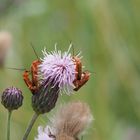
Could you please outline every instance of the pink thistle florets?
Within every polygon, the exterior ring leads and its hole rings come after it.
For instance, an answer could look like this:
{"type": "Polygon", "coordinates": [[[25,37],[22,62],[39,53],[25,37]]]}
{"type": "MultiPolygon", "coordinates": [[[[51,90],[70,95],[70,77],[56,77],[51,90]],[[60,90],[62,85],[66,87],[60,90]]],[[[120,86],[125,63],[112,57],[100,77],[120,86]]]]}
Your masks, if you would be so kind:
{"type": "Polygon", "coordinates": [[[75,72],[76,74],[75,67],[76,67],[73,61],[71,53],[69,53],[71,47],[71,43],[68,51],[67,51],[63,53],[59,50],[56,49],[56,44],[55,46],[55,50],[50,52],[48,52],[44,49],[43,53],[44,57],[42,60],[42,62],[39,66],[40,75],[44,82],[45,81],[47,83],[53,82],[55,87],[57,84],[59,88],[62,93],[65,93],[69,95],[71,94],[74,88],[74,86],[73,82],[75,79],[75,72]]]}
{"type": "Polygon", "coordinates": [[[54,140],[54,139],[51,135],[49,126],[47,126],[44,130],[43,127],[39,126],[41,127],[38,127],[38,136],[33,140],[54,140]]]}

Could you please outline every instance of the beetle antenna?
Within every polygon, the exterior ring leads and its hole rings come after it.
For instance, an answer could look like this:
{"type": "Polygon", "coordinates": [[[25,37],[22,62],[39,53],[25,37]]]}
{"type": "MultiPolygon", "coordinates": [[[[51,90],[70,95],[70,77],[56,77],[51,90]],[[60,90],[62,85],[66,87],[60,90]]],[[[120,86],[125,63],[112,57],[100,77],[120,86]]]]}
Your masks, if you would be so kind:
{"type": "Polygon", "coordinates": [[[23,68],[16,68],[8,67],[4,67],[7,69],[17,70],[21,71],[25,71],[27,69],[23,68]]]}
{"type": "MultiPolygon", "coordinates": [[[[81,51],[75,55],[75,49],[73,44],[71,40],[70,42],[70,46],[72,49],[72,55],[75,56],[79,57],[81,53],[81,51]]],[[[81,58],[80,57],[80,59],[81,59],[81,58]]]]}
{"type": "Polygon", "coordinates": [[[35,49],[33,44],[31,42],[30,44],[31,46],[38,60],[39,60],[38,54],[37,53],[35,49]]]}

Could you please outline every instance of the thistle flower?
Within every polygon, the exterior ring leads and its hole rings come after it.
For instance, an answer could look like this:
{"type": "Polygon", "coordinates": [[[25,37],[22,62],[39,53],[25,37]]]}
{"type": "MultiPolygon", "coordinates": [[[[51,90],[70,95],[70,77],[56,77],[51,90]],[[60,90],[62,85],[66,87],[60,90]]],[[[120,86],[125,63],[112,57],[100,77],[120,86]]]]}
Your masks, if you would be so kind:
{"type": "Polygon", "coordinates": [[[43,132],[43,129],[38,129],[41,131],[38,131],[38,138],[34,140],[44,140],[51,136],[55,137],[55,140],[78,140],[79,135],[83,134],[88,126],[90,125],[93,119],[92,115],[91,114],[90,110],[87,104],[79,101],[77,102],[72,102],[65,105],[61,107],[51,120],[50,129],[47,128],[50,126],[46,126],[45,130],[43,132]],[[40,139],[43,137],[44,136],[44,139],[40,139]],[[48,132],[49,130],[49,133],[46,133],[46,131],[48,132]],[[47,135],[44,135],[45,133],[47,135]]]}
{"type": "Polygon", "coordinates": [[[69,136],[73,137],[77,137],[84,132],[91,122],[92,120],[92,116],[88,105],[85,103],[79,101],[77,102],[72,102],[65,105],[60,108],[60,109],[55,115],[52,121],[52,127],[54,128],[55,134],[56,135],[58,135],[62,133],[67,134],[69,136]]]}
{"type": "Polygon", "coordinates": [[[25,81],[29,88],[31,86],[30,90],[31,89],[35,89],[33,93],[32,100],[32,106],[35,112],[35,113],[27,129],[23,138],[23,140],[26,140],[30,132],[35,121],[39,115],[50,111],[54,108],[60,92],[64,92],[69,95],[71,94],[73,90],[77,91],[81,87],[88,81],[89,77],[89,72],[82,72],[82,65],[80,59],[77,54],[77,56],[73,57],[69,52],[72,45],[71,43],[70,46],[67,52],[62,53],[61,51],[56,49],[56,44],[55,47],[55,51],[47,52],[45,49],[43,52],[44,58],[38,61],[38,62],[34,61],[31,67],[32,75],[33,82],[34,84],[41,80],[41,81],[38,85],[31,85],[30,82],[27,78],[29,73],[27,72],[24,73],[25,81]],[[34,81],[37,79],[38,81],[34,81]],[[39,61],[40,64],[38,64],[39,61]],[[38,71],[36,72],[37,69],[38,71]],[[38,69],[37,68],[38,65],[38,69]],[[37,78],[38,75],[38,79],[37,78]]]}
{"type": "MultiPolygon", "coordinates": [[[[67,51],[63,53],[59,50],[56,49],[56,44],[55,46],[55,50],[50,52],[48,52],[44,49],[43,53],[44,57],[41,60],[38,65],[38,70],[36,75],[34,76],[38,75],[38,81],[42,81],[40,82],[35,94],[33,94],[32,100],[32,104],[34,111],[38,114],[42,114],[48,112],[53,108],[54,108],[56,102],[59,95],[59,93],[63,93],[64,92],[69,95],[73,92],[74,89],[76,91],[80,89],[89,79],[90,73],[87,71],[82,72],[82,65],[81,60],[79,56],[79,54],[75,56],[72,56],[69,52],[71,48],[72,44],[70,44],[68,51],[67,51]]],[[[33,75],[33,79],[35,79],[34,77],[33,75]]],[[[34,68],[33,66],[32,70],[34,68]]]]}
{"type": "Polygon", "coordinates": [[[43,80],[44,81],[48,81],[46,82],[51,83],[53,80],[54,86],[57,85],[59,86],[60,92],[64,92],[68,94],[72,93],[72,92],[74,88],[73,82],[75,79],[75,65],[72,59],[72,57],[70,53],[69,53],[71,45],[70,46],[67,52],[62,53],[61,51],[56,49],[56,45],[55,47],[55,51],[48,52],[44,49],[43,53],[44,57],[42,60],[42,62],[39,67],[40,72],[40,76],[43,80]]]}
{"type": "Polygon", "coordinates": [[[10,87],[6,89],[5,89],[1,97],[1,102],[4,106],[6,108],[10,111],[15,110],[13,109],[18,109],[22,104],[23,99],[22,92],[21,90],[15,87],[10,87]]]}

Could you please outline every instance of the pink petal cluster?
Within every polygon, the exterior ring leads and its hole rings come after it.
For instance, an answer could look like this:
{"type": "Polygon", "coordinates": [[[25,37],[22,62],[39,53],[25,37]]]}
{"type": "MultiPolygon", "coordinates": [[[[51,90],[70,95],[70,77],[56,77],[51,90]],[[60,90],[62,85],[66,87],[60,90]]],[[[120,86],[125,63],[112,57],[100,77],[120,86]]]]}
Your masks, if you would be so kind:
{"type": "Polygon", "coordinates": [[[44,49],[43,53],[44,57],[42,60],[42,62],[39,67],[40,75],[43,80],[44,81],[48,83],[53,82],[55,87],[57,85],[58,85],[61,92],[63,93],[63,92],[69,95],[71,94],[74,88],[73,82],[75,79],[75,67],[76,67],[72,59],[72,56],[70,52],[69,54],[70,46],[68,50],[69,51],[67,51],[63,53],[59,50],[58,51],[55,46],[55,49],[56,50],[49,52],[48,52],[44,49]]]}
{"type": "Polygon", "coordinates": [[[54,138],[48,135],[50,135],[50,130],[49,126],[46,126],[46,128],[44,130],[42,126],[41,126],[39,127],[38,128],[38,136],[33,140],[54,140],[54,138]]]}

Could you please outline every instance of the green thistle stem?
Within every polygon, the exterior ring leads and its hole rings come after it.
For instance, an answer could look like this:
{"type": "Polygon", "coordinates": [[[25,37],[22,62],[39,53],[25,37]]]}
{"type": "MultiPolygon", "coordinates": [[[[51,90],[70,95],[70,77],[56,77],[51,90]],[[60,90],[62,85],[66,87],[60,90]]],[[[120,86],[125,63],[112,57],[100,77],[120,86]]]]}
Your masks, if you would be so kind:
{"type": "Polygon", "coordinates": [[[7,140],[10,140],[10,123],[12,111],[8,110],[8,115],[7,128],[7,140]]]}
{"type": "Polygon", "coordinates": [[[23,140],[27,140],[27,139],[32,128],[35,122],[39,115],[36,113],[35,113],[32,118],[28,125],[28,126],[23,137],[23,140]]]}

